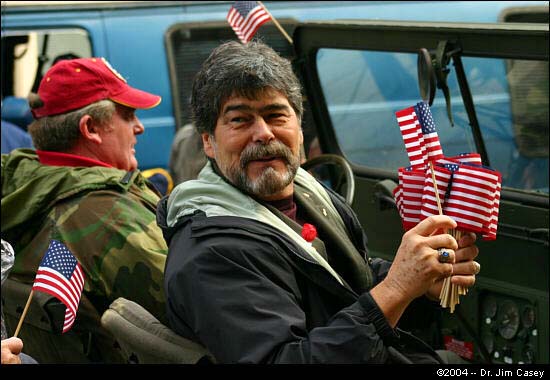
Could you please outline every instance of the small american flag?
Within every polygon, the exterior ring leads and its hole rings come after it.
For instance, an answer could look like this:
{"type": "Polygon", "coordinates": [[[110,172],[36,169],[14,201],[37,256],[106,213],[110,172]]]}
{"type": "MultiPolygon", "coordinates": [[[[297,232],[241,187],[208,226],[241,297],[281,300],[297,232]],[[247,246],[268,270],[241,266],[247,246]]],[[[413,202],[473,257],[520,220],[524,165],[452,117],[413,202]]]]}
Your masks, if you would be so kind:
{"type": "Polygon", "coordinates": [[[59,299],[66,307],[63,329],[63,334],[70,329],[74,323],[84,283],[84,277],[82,269],[80,265],[76,259],[66,246],[58,241],[52,240],[39,266],[32,290],[40,291],[47,293],[59,299]]]}
{"type": "Polygon", "coordinates": [[[402,214],[403,227],[407,230],[415,226],[420,220],[422,203],[422,199],[424,183],[424,172],[420,170],[413,170],[411,166],[404,168],[400,168],[399,172],[401,191],[399,202],[402,214]]]}
{"type": "Polygon", "coordinates": [[[501,177],[499,172],[498,174],[499,178],[497,183],[493,205],[489,226],[486,232],[482,236],[484,240],[495,240],[496,238],[498,223],[499,209],[501,186],[501,177]]]}
{"type": "Polygon", "coordinates": [[[449,198],[445,208],[445,214],[451,216],[458,224],[458,228],[485,234],[490,234],[490,227],[496,192],[499,180],[499,175],[493,170],[476,165],[470,165],[464,164],[460,166],[459,170],[455,172],[449,198]]]}
{"type": "MultiPolygon", "coordinates": [[[[432,215],[439,215],[439,209],[430,168],[425,171],[424,188],[422,197],[421,220],[432,215]]],[[[440,204],[442,208],[445,206],[446,198],[446,194],[451,184],[452,176],[452,169],[438,165],[433,167],[434,175],[435,176],[440,204]]]]}
{"type": "Polygon", "coordinates": [[[427,152],[428,160],[436,160],[443,157],[443,154],[438,135],[435,128],[435,123],[430,109],[427,103],[423,102],[419,102],[414,108],[420,124],[424,140],[424,144],[427,152]]]}
{"type": "Polygon", "coordinates": [[[414,107],[410,107],[396,112],[396,116],[400,130],[401,131],[405,146],[411,165],[416,169],[423,169],[425,166],[427,157],[424,139],[417,117],[414,107]]]}
{"type": "Polygon", "coordinates": [[[449,157],[449,159],[458,161],[461,163],[470,163],[480,165],[482,164],[481,158],[480,154],[476,153],[460,153],[459,155],[451,157],[449,157]]]}
{"type": "Polygon", "coordinates": [[[270,15],[267,12],[257,1],[236,1],[231,7],[226,17],[230,25],[233,29],[242,43],[246,43],[250,41],[260,26],[271,19],[270,15]]]}

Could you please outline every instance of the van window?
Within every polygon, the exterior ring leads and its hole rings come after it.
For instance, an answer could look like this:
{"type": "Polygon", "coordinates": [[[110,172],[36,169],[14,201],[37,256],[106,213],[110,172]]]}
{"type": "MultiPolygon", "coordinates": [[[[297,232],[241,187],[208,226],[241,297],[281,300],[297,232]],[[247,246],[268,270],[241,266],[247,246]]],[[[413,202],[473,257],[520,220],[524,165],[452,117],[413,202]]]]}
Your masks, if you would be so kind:
{"type": "MultiPolygon", "coordinates": [[[[330,49],[319,49],[316,60],[319,76],[339,146],[346,158],[354,164],[392,171],[409,164],[395,116],[395,111],[411,106],[420,100],[417,77],[417,54],[407,53],[330,49]]],[[[548,62],[524,62],[487,58],[464,57],[463,62],[488,155],[490,166],[502,173],[504,187],[548,193],[548,62]]],[[[475,144],[454,71],[452,69],[448,77],[454,123],[452,127],[447,115],[445,99],[439,90],[431,107],[444,154],[449,156],[476,151],[475,144]]]]}
{"type": "Polygon", "coordinates": [[[69,29],[10,31],[2,34],[2,97],[9,96],[26,97],[33,88],[37,86],[42,76],[51,66],[56,59],[78,57],[92,57],[92,48],[89,37],[85,29],[69,29]],[[40,61],[43,62],[39,70],[40,61]]]}
{"type": "MultiPolygon", "coordinates": [[[[219,45],[221,41],[238,40],[232,29],[227,27],[227,23],[223,23],[199,24],[186,23],[175,25],[169,30],[166,37],[168,49],[173,98],[174,98],[176,120],[178,129],[191,121],[189,105],[193,78],[213,49],[219,45]]],[[[265,24],[257,32],[254,38],[261,40],[285,57],[292,59],[294,55],[294,49],[274,25],[265,24]]],[[[304,143],[306,152],[315,134],[314,122],[306,101],[302,123],[304,134],[304,143]]],[[[297,20],[280,18],[279,22],[290,36],[297,25],[297,20]]]]}
{"type": "MultiPolygon", "coordinates": [[[[178,116],[179,128],[190,121],[189,103],[193,78],[213,49],[219,45],[221,41],[238,40],[233,30],[227,27],[227,23],[217,23],[211,26],[184,23],[173,26],[167,33],[167,37],[170,63],[173,67],[171,74],[173,78],[171,83],[176,86],[173,90],[178,116]]],[[[255,38],[261,39],[285,57],[292,57],[293,49],[274,25],[265,25],[257,31],[255,38]]],[[[280,20],[289,34],[293,32],[294,26],[280,20]]]]}

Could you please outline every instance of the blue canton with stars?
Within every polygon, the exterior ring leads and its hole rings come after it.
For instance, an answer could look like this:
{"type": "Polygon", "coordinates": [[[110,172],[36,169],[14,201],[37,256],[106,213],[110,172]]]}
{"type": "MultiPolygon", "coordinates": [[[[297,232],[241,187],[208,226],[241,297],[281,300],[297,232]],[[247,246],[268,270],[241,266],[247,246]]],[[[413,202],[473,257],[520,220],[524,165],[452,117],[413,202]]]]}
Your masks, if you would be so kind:
{"type": "Polygon", "coordinates": [[[256,1],[236,1],[234,5],[233,6],[242,16],[245,19],[248,14],[248,13],[258,5],[256,1]]]}
{"type": "Polygon", "coordinates": [[[48,249],[41,262],[40,267],[47,267],[52,269],[58,272],[64,276],[69,281],[71,277],[77,264],[77,261],[73,255],[65,245],[55,240],[52,240],[48,249]]]}
{"type": "Polygon", "coordinates": [[[453,164],[445,163],[443,166],[447,169],[453,172],[457,171],[459,169],[459,165],[457,164],[453,164]]]}
{"type": "Polygon", "coordinates": [[[435,123],[428,105],[424,102],[420,102],[415,106],[414,106],[418,119],[422,129],[422,133],[425,134],[433,133],[436,131],[435,127],[435,123]]]}

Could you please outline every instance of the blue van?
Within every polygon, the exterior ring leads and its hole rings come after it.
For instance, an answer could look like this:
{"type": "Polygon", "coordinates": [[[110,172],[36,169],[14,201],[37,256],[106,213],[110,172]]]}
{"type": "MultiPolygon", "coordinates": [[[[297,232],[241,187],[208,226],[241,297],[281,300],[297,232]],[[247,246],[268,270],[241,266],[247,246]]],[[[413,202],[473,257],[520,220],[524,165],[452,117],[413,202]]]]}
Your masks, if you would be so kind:
{"type": "MultiPolygon", "coordinates": [[[[423,95],[430,101],[444,153],[449,156],[465,152],[479,152],[484,163],[503,173],[498,239],[494,242],[479,242],[482,271],[469,295],[465,296],[454,314],[443,311],[439,319],[430,322],[418,317],[409,328],[436,347],[451,349],[473,363],[550,363],[549,338],[549,307],[548,50],[548,1],[471,2],[423,1],[306,1],[265,1],[265,5],[294,40],[292,46],[271,22],[264,24],[256,34],[283,55],[292,58],[307,94],[303,124],[306,151],[317,136],[322,152],[337,155],[350,165],[356,191],[351,203],[369,237],[371,255],[392,259],[402,230],[391,192],[397,181],[397,169],[408,162],[394,113],[419,101],[423,95]],[[436,77],[421,94],[418,81],[418,48],[427,48],[436,77]]],[[[162,104],[151,110],[137,112],[146,129],[135,148],[141,169],[167,168],[174,134],[190,121],[188,104],[193,76],[213,48],[223,41],[237,38],[225,19],[232,1],[189,1],[69,2],[63,3],[2,1],[2,118],[16,117],[17,112],[5,112],[5,106],[23,99],[56,58],[67,54],[105,57],[134,86],[163,96],[162,104]]]]}
{"type": "MultiPolygon", "coordinates": [[[[162,96],[162,104],[151,110],[137,112],[145,127],[145,133],[137,138],[136,154],[141,170],[156,167],[167,168],[170,150],[175,132],[189,121],[188,101],[192,77],[214,46],[223,40],[237,39],[225,18],[232,2],[224,1],[188,1],[66,2],[62,3],[45,1],[18,2],[2,1],[2,98],[11,96],[26,97],[32,86],[60,55],[73,54],[82,57],[103,55],[134,86],[162,96]]],[[[549,4],[543,1],[477,2],[416,1],[412,2],[376,1],[324,1],[320,2],[282,1],[266,1],[265,6],[291,35],[299,22],[313,20],[354,19],[440,21],[496,22],[504,10],[513,8],[549,4]]],[[[293,55],[293,48],[272,23],[268,21],[256,34],[288,57],[293,55]]],[[[404,85],[401,90],[415,93],[415,89],[404,85]]],[[[387,66],[385,62],[373,68],[380,71],[387,66]]],[[[362,160],[360,152],[354,152],[358,159],[362,160]]],[[[391,75],[392,70],[387,70],[384,75],[391,75]]]]}

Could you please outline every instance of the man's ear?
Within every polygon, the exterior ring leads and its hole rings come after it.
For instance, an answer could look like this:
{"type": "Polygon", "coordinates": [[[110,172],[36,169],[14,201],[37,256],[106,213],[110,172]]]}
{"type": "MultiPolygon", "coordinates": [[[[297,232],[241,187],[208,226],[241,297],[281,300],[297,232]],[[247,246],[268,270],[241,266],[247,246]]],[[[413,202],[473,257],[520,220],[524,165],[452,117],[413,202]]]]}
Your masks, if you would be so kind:
{"type": "Polygon", "coordinates": [[[100,127],[95,123],[90,115],[85,115],[80,118],[79,124],[79,129],[83,137],[88,141],[98,144],[102,144],[102,139],[99,133],[100,127]]]}
{"type": "Polygon", "coordinates": [[[206,132],[201,134],[203,145],[204,151],[206,155],[210,158],[215,159],[215,148],[213,138],[214,140],[214,136],[206,132]]]}

